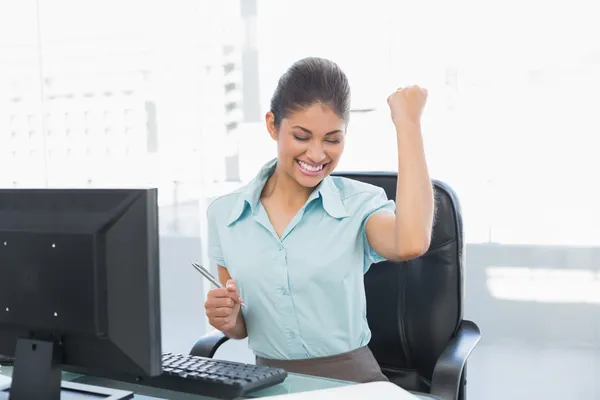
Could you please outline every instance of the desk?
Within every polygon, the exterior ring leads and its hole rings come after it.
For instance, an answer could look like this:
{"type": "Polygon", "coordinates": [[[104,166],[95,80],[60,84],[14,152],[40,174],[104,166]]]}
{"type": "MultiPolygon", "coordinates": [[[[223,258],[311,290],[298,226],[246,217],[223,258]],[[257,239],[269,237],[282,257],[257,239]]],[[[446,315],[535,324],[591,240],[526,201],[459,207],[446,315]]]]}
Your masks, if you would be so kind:
{"type": "MultiPolygon", "coordinates": [[[[135,393],[134,399],[139,400],[208,400],[212,398],[184,393],[132,384],[95,377],[63,372],[62,380],[115,389],[127,390],[135,393]]],[[[352,382],[342,381],[289,373],[287,378],[283,383],[264,389],[250,393],[248,399],[260,398],[283,394],[310,391],[355,384],[352,382]]],[[[12,373],[12,367],[1,366],[0,369],[0,386],[3,382],[2,377],[10,377],[12,373]]],[[[425,400],[435,398],[419,394],[419,398],[425,400]]]]}

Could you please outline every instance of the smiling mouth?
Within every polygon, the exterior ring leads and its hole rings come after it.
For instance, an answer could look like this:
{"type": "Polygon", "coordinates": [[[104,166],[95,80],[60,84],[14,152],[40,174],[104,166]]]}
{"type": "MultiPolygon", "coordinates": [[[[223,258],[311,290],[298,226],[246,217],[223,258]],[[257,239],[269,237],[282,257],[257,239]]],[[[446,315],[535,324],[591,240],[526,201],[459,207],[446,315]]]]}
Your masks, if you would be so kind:
{"type": "Polygon", "coordinates": [[[311,172],[316,173],[322,171],[323,169],[328,163],[317,165],[319,166],[314,166],[306,163],[300,160],[296,160],[300,167],[305,170],[311,172]]]}

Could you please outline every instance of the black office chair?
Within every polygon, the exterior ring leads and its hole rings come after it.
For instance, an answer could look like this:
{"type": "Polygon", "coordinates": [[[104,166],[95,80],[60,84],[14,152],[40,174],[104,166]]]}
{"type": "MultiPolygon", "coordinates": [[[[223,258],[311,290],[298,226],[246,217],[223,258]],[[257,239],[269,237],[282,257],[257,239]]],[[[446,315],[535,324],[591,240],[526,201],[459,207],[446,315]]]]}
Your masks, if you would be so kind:
{"type": "MultiPolygon", "coordinates": [[[[392,382],[409,391],[426,393],[443,400],[464,400],[466,396],[466,360],[482,336],[476,323],[463,319],[464,291],[464,242],[460,206],[454,191],[444,183],[433,180],[436,202],[436,216],[430,248],[423,256],[410,261],[401,263],[383,262],[373,265],[365,276],[365,286],[367,301],[367,316],[372,335],[369,345],[383,372],[392,382]]],[[[395,199],[397,178],[396,173],[341,173],[335,174],[383,187],[389,199],[395,199]]],[[[199,339],[190,354],[212,358],[218,347],[228,339],[218,331],[199,339]]]]}

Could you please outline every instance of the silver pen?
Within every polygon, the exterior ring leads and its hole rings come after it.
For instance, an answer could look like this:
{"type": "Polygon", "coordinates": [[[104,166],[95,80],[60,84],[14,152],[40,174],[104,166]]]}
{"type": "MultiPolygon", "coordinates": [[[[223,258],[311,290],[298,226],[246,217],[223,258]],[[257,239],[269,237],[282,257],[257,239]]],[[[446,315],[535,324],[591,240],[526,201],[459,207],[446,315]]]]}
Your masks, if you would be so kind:
{"type": "MultiPolygon", "coordinates": [[[[209,271],[199,264],[195,263],[192,263],[192,266],[199,272],[216,287],[218,288],[222,288],[224,287],[209,271]]],[[[243,303],[241,303],[241,306],[243,307],[247,306],[243,303]]]]}

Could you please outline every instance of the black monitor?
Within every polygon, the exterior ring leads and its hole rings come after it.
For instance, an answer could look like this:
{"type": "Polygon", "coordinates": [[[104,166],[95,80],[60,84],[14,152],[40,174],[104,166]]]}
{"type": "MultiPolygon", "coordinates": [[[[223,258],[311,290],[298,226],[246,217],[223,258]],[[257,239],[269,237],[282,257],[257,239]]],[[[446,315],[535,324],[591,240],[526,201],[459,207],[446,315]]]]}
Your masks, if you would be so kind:
{"type": "MultiPolygon", "coordinates": [[[[90,374],[105,371],[143,376],[156,376],[161,374],[161,342],[157,189],[2,189],[0,193],[0,354],[14,357],[13,377],[10,392],[10,400],[59,399],[61,390],[61,370],[90,374]]],[[[91,389],[88,398],[110,398],[104,389],[94,393],[91,389]]],[[[74,387],[63,381],[63,392],[74,387]]]]}

